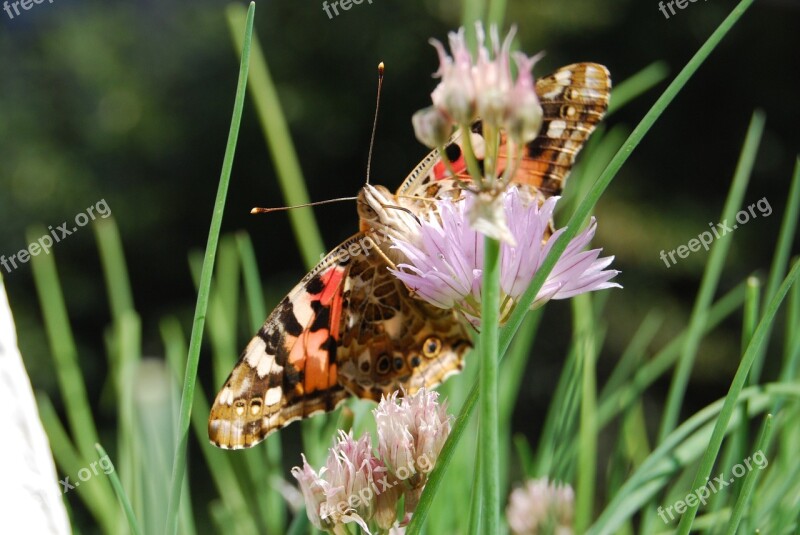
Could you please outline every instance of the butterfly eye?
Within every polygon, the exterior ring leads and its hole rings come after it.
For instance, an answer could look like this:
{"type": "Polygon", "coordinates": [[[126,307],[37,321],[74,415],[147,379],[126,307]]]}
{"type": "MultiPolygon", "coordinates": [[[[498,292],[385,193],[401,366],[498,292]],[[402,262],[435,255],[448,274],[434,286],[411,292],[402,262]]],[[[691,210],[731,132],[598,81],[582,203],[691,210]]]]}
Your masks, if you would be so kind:
{"type": "Polygon", "coordinates": [[[442,343],[440,339],[436,337],[428,337],[425,341],[423,345],[423,353],[426,358],[435,358],[439,353],[441,349],[442,343]]]}
{"type": "Polygon", "coordinates": [[[404,360],[400,357],[395,357],[394,360],[393,365],[394,363],[394,368],[397,372],[403,369],[405,364],[404,360]]]}

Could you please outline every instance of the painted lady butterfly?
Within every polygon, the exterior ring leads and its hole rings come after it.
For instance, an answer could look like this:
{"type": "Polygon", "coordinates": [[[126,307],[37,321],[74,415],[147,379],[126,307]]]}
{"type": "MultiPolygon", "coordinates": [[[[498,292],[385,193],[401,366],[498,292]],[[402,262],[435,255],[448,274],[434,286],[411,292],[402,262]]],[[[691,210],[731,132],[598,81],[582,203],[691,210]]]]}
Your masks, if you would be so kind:
{"type": "MultiPolygon", "coordinates": [[[[432,152],[411,172],[394,195],[382,186],[366,185],[357,196],[361,231],[332,250],[279,304],[244,351],[215,400],[209,419],[209,439],[217,447],[235,449],[251,447],[290,422],[334,409],[350,395],[376,400],[402,387],[409,393],[435,386],[462,369],[464,354],[471,346],[470,337],[454,311],[436,308],[418,299],[386,268],[398,259],[386,236],[412,236],[418,226],[417,216],[434,206],[429,200],[461,193],[436,151],[432,152]]],[[[539,136],[529,144],[513,180],[545,198],[560,193],[577,154],[607,109],[611,84],[608,70],[600,64],[582,63],[564,67],[535,83],[545,117],[539,136]]],[[[457,135],[445,149],[459,178],[469,179],[457,135]]],[[[472,128],[473,144],[479,157],[483,139],[479,120],[472,128]]],[[[503,171],[505,142],[503,138],[497,169],[503,171]]]]}

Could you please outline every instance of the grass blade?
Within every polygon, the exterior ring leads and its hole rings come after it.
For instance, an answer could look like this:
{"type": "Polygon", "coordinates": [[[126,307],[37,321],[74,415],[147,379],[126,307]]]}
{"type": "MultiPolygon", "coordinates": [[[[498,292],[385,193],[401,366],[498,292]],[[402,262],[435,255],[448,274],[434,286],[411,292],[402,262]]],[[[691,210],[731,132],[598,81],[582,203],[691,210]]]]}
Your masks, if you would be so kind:
{"type": "Polygon", "coordinates": [[[133,535],[141,535],[142,533],[140,529],[129,500],[123,488],[119,478],[108,455],[100,444],[95,444],[95,447],[101,459],[106,457],[111,465],[111,469],[108,474],[112,486],[123,509],[128,520],[129,526],[133,535]]]}
{"type": "MultiPolygon", "coordinates": [[[[800,214],[800,157],[796,163],[785,210],[769,276],[764,295],[764,303],[768,302],[774,294],[787,269],[788,261],[800,214]]],[[[753,382],[757,383],[760,378],[766,346],[763,351],[757,357],[754,363],[751,377],[753,382]]]]}
{"type": "MultiPolygon", "coordinates": [[[[727,528],[727,535],[735,535],[738,526],[744,513],[756,481],[757,473],[755,470],[751,470],[745,478],[741,491],[732,511],[732,515],[727,528]]],[[[756,451],[762,451],[771,436],[772,428],[772,414],[767,414],[759,438],[756,451]]]]}
{"type": "Polygon", "coordinates": [[[249,56],[255,6],[252,1],[249,7],[245,32],[242,57],[232,119],[208,239],[195,312],[183,387],[178,428],[179,439],[174,458],[169,506],[165,534],[177,534],[179,505],[184,474],[186,469],[186,451],[188,443],[190,420],[199,360],[211,281],[222,219],[242,114],[249,62],[249,56]]]}
{"type": "MultiPolygon", "coordinates": [[[[686,420],[671,433],[663,442],[659,444],[635,472],[631,475],[585,535],[609,535],[613,533],[645,503],[651,499],[666,483],[676,470],[693,462],[707,448],[715,423],[711,420],[721,414],[727,398],[722,398],[704,408],[686,420]]],[[[800,399],[800,385],[793,383],[773,383],[744,389],[739,396],[739,402],[748,402],[751,412],[750,416],[766,411],[774,400],[784,396],[800,399]]]]}

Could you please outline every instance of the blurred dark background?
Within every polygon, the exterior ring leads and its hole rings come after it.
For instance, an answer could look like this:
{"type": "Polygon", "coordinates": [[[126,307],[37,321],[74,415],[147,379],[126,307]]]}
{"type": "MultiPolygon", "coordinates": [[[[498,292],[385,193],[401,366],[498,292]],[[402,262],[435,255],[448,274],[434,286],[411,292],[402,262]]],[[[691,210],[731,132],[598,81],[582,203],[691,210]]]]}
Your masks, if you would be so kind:
{"type": "MultiPolygon", "coordinates": [[[[221,2],[85,2],[57,0],[36,5],[12,19],[0,10],[0,253],[9,256],[27,245],[26,229],[35,224],[58,226],[104,198],[121,230],[137,309],[143,318],[144,354],[162,355],[157,321],[166,314],[178,314],[188,327],[196,298],[186,259],[191,250],[204,248],[230,121],[238,64],[221,2]]],[[[599,230],[595,243],[615,256],[624,290],[615,290],[607,303],[608,336],[599,365],[606,375],[646,313],[656,307],[666,319],[652,349],[657,349],[685,325],[708,253],[701,250],[667,269],[658,252],[677,248],[718,220],[753,109],[764,109],[768,124],[744,204],[766,197],[774,212],[737,229],[720,288],[726,291],[752,272],[767,272],[799,144],[800,1],[759,0],[714,52],[633,154],[598,205],[599,230]]],[[[427,151],[413,137],[410,114],[428,104],[437,59],[428,37],[442,39],[460,24],[460,3],[455,0],[372,0],[329,19],[318,0],[277,0],[258,3],[255,25],[280,95],[313,201],[354,194],[363,183],[373,113],[377,62],[385,61],[387,69],[373,163],[373,181],[394,188],[427,151]]],[[[716,0],[696,2],[666,20],[654,0],[509,0],[507,23],[516,22],[521,50],[548,52],[534,73],[541,76],[563,64],[591,60],[607,65],[617,83],[659,59],[670,68],[667,80],[611,117],[607,126],[627,131],[635,125],[670,80],[730,11],[735,2],[716,0]]],[[[268,293],[277,301],[305,272],[285,214],[249,216],[250,207],[283,204],[252,101],[247,100],[222,232],[246,230],[253,238],[268,293]]],[[[111,320],[94,237],[88,226],[53,247],[92,400],[98,400],[105,380],[103,330],[111,320]]],[[[534,440],[570,337],[569,304],[551,303],[546,314],[519,405],[518,424],[534,440]]],[[[21,348],[35,387],[56,394],[55,378],[29,266],[3,274],[17,323],[21,348]]],[[[740,325],[737,317],[707,338],[700,351],[685,411],[693,411],[724,394],[736,367],[740,325]]],[[[358,220],[352,202],[315,209],[328,248],[355,232],[358,220]]],[[[668,385],[665,380],[649,391],[654,404],[660,404],[668,385]]]]}

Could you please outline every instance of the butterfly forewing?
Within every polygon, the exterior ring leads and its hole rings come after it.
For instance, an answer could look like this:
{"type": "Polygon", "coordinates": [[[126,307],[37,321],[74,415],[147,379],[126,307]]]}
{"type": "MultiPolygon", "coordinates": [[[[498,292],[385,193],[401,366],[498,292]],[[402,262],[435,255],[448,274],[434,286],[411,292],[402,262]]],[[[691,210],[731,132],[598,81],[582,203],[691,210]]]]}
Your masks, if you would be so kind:
{"type": "MultiPolygon", "coordinates": [[[[282,300],[247,346],[214,402],[209,419],[209,438],[216,446],[234,449],[249,447],[261,441],[270,433],[296,420],[335,409],[348,395],[338,381],[336,354],[340,335],[342,290],[349,268],[348,264],[339,263],[338,247],[315,268],[282,300]]],[[[343,245],[359,239],[357,234],[343,245]]]]}

